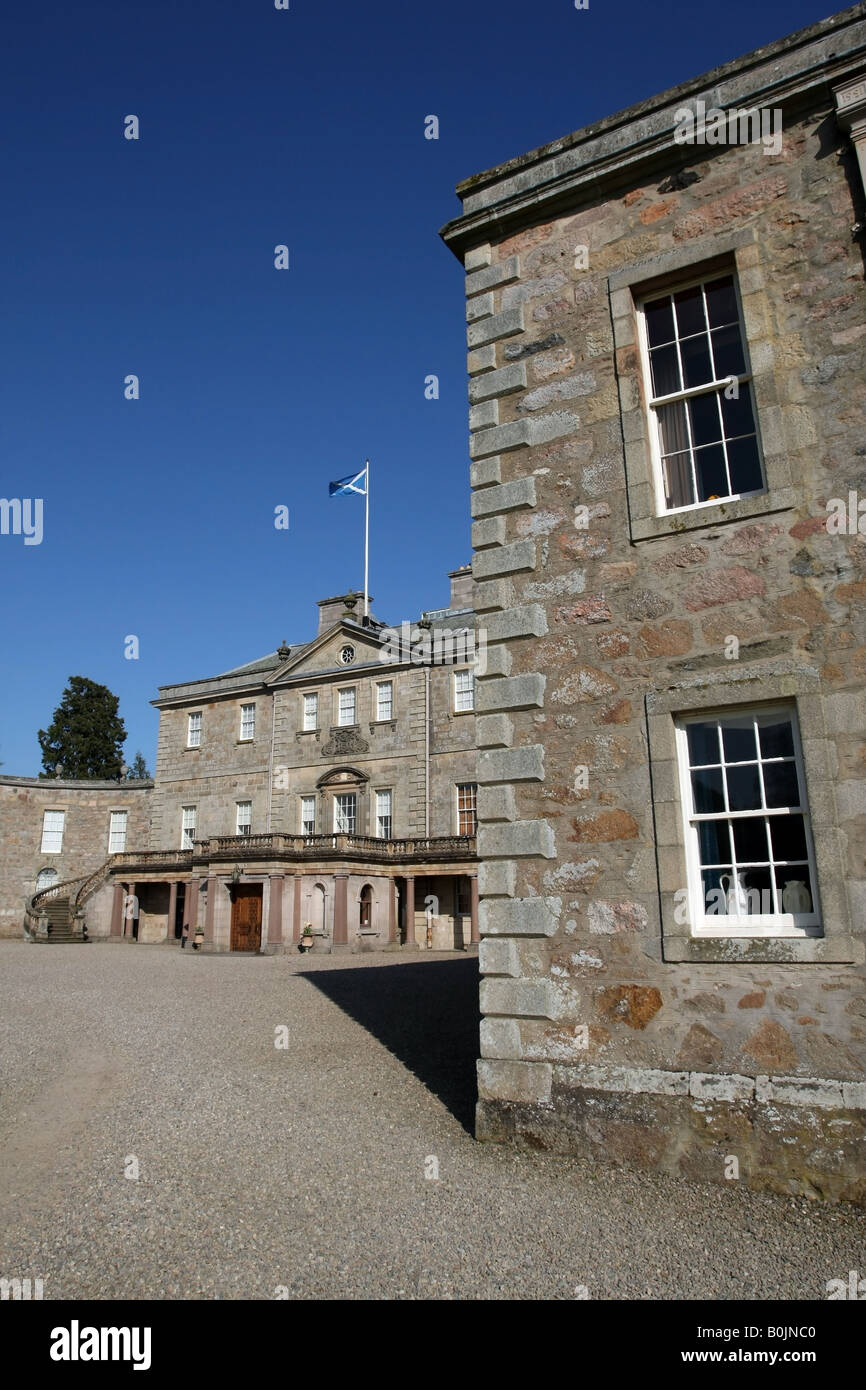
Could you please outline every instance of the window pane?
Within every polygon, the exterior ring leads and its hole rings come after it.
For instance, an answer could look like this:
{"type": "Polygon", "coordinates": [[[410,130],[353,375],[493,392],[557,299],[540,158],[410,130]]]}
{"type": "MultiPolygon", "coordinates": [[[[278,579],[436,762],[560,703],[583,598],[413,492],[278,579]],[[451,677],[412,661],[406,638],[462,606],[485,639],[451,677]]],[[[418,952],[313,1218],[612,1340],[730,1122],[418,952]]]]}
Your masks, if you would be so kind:
{"type": "Polygon", "coordinates": [[[702,291],[700,285],[678,292],[674,296],[678,334],[681,338],[692,334],[699,333],[705,326],[702,291]]]}
{"type": "Polygon", "coordinates": [[[717,764],[721,761],[718,729],[716,724],[712,722],[695,722],[687,725],[687,736],[689,749],[690,765],[697,766],[712,764],[717,764]]]}
{"type": "Polygon", "coordinates": [[[760,716],[758,720],[761,754],[763,758],[794,757],[794,747],[791,721],[787,719],[780,719],[769,716],[760,716]]]}
{"type": "Polygon", "coordinates": [[[722,772],[720,768],[691,772],[695,812],[699,814],[718,813],[725,810],[722,783],[722,772]]]}
{"type": "Polygon", "coordinates": [[[701,876],[704,895],[704,909],[707,914],[712,916],[725,914],[725,895],[720,883],[720,879],[724,874],[730,877],[733,868],[729,865],[721,867],[702,870],[701,876]]]}
{"type": "Polygon", "coordinates": [[[730,809],[734,812],[761,808],[760,785],[757,766],[729,767],[726,771],[730,809]]]}
{"type": "Polygon", "coordinates": [[[756,438],[753,436],[729,442],[727,446],[732,492],[736,494],[761,490],[763,485],[756,438]]]}
{"type": "Polygon", "coordinates": [[[748,906],[746,915],[773,914],[775,910],[774,906],[771,882],[771,872],[768,868],[752,868],[744,871],[742,875],[747,893],[748,906]]]}
{"type": "Polygon", "coordinates": [[[673,313],[671,300],[669,296],[651,301],[644,306],[644,310],[649,344],[653,347],[665,343],[670,343],[674,337],[673,313]]]}
{"type": "Polygon", "coordinates": [[[735,859],[741,864],[765,862],[769,859],[766,824],[764,817],[749,817],[730,821],[733,838],[735,859]]]}
{"type": "Polygon", "coordinates": [[[764,781],[768,807],[794,807],[799,805],[799,793],[796,767],[794,763],[772,763],[764,765],[764,781]]]}
{"type": "Polygon", "coordinates": [[[722,738],[725,760],[729,762],[741,762],[758,760],[753,722],[750,718],[742,721],[725,721],[722,726],[722,738]]]}
{"type": "Polygon", "coordinates": [[[691,460],[691,453],[677,453],[666,458],[663,465],[666,506],[672,508],[690,505],[694,500],[694,493],[691,460]]]}
{"type": "Polygon", "coordinates": [[[770,832],[774,859],[778,861],[795,861],[807,859],[807,844],[803,817],[799,815],[775,816],[770,819],[770,832]]]}
{"type": "Polygon", "coordinates": [[[709,282],[705,286],[707,309],[710,325],[713,327],[738,322],[738,311],[732,276],[728,275],[709,282]]]}
{"type": "Polygon", "coordinates": [[[722,438],[722,431],[717,392],[713,392],[690,399],[689,403],[693,442],[695,447],[716,443],[722,438]]]}
{"type": "Polygon", "coordinates": [[[690,388],[704,384],[714,379],[710,356],[707,334],[699,334],[698,336],[684,340],[680,345],[684,388],[690,388]]]}
{"type": "Polygon", "coordinates": [[[678,359],[675,345],[652,350],[650,359],[652,373],[653,395],[658,398],[681,390],[678,359]]]}
{"type": "Polygon", "coordinates": [[[715,376],[716,380],[733,375],[739,375],[745,372],[745,360],[740,335],[739,328],[736,324],[731,326],[714,330],[712,334],[713,355],[715,366],[715,376]]]}
{"type": "Polygon", "coordinates": [[[726,437],[730,439],[738,436],[753,434],[755,430],[750,391],[748,385],[744,383],[740,386],[738,398],[728,400],[722,390],[720,397],[726,437]]]}
{"type": "Polygon", "coordinates": [[[689,438],[687,430],[685,402],[679,401],[658,407],[657,412],[660,429],[660,436],[662,451],[665,455],[683,451],[689,449],[689,438]]]}
{"type": "Polygon", "coordinates": [[[698,823],[698,832],[700,861],[702,865],[723,864],[730,861],[731,855],[729,824],[725,819],[717,821],[702,821],[698,823]]]}
{"type": "Polygon", "coordinates": [[[700,501],[706,501],[714,497],[727,497],[729,493],[724,453],[720,444],[697,450],[695,456],[695,467],[698,480],[698,497],[700,501]]]}

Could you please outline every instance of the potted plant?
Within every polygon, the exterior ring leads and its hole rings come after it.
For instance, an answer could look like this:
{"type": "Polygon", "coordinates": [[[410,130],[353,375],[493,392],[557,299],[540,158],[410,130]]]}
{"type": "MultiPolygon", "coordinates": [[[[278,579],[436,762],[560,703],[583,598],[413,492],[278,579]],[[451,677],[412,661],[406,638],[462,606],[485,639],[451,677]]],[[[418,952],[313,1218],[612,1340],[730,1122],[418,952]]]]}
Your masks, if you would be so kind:
{"type": "Polygon", "coordinates": [[[308,922],[304,927],[302,935],[299,944],[301,951],[306,951],[311,949],[313,945],[313,936],[312,923],[308,922]]]}
{"type": "Polygon", "coordinates": [[[195,929],[193,945],[194,949],[200,949],[204,939],[204,935],[203,926],[197,925],[195,929]]]}

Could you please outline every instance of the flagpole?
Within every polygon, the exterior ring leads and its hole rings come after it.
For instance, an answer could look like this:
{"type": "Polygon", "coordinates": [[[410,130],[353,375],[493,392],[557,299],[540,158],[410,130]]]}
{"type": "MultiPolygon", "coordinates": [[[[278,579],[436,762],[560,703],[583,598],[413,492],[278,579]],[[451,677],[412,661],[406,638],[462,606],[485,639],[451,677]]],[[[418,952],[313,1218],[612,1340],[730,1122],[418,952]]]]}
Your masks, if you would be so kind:
{"type": "Polygon", "coordinates": [[[369,615],[369,586],[368,582],[369,564],[369,515],[370,493],[370,466],[369,458],[366,462],[365,513],[365,549],[364,572],[364,610],[365,616],[369,615]]]}

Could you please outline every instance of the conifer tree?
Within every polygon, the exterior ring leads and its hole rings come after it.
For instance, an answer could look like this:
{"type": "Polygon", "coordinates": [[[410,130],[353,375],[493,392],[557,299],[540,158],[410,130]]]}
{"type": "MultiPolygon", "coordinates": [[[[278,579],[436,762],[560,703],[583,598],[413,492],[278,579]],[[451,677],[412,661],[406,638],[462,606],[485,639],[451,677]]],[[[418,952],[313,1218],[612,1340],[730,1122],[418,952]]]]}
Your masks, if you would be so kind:
{"type": "Polygon", "coordinates": [[[41,776],[55,776],[57,765],[62,767],[62,777],[76,779],[120,779],[123,762],[122,745],[127,736],[123,721],[118,714],[118,699],[107,687],[80,676],[71,676],[48,729],[38,732],[44,770],[41,776]]]}

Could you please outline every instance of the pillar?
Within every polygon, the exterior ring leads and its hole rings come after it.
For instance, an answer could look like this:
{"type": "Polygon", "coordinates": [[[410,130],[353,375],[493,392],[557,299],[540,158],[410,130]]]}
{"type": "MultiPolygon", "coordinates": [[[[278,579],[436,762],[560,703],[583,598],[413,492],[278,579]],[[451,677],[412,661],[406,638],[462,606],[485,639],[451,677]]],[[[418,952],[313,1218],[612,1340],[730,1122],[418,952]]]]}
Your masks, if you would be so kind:
{"type": "Polygon", "coordinates": [[[199,881],[195,879],[190,879],[187,884],[185,896],[184,921],[189,927],[190,940],[194,934],[195,927],[197,923],[199,894],[199,881]]]}
{"type": "Polygon", "coordinates": [[[115,883],[113,895],[110,931],[111,938],[120,938],[123,934],[123,927],[124,889],[122,883],[115,883]]]}
{"type": "Polygon", "coordinates": [[[280,874],[271,874],[269,878],[270,887],[269,898],[269,909],[267,929],[267,947],[274,949],[282,949],[282,915],[284,876],[280,874]]]}
{"type": "Polygon", "coordinates": [[[333,947],[338,948],[348,948],[348,917],[347,913],[348,899],[348,873],[339,873],[334,875],[335,889],[333,947]]]}
{"type": "Polygon", "coordinates": [[[204,940],[202,944],[202,949],[213,947],[214,935],[214,918],[218,885],[218,879],[211,875],[207,881],[207,900],[204,929],[204,940]]]}
{"type": "Polygon", "coordinates": [[[167,941],[173,942],[175,938],[175,922],[177,903],[177,890],[178,886],[177,881],[172,881],[170,885],[170,890],[168,914],[167,941]]]}
{"type": "Polygon", "coordinates": [[[471,924],[470,945],[478,945],[480,941],[479,922],[479,900],[478,879],[477,873],[469,875],[470,883],[470,918],[471,924]]]}
{"type": "Polygon", "coordinates": [[[294,882],[292,925],[292,941],[296,943],[299,942],[302,931],[301,913],[302,909],[301,892],[302,882],[300,874],[296,874],[294,882]]]}
{"type": "Polygon", "coordinates": [[[417,949],[417,943],[415,935],[415,875],[407,875],[405,879],[406,885],[405,923],[406,938],[404,944],[406,948],[417,949]]]}

